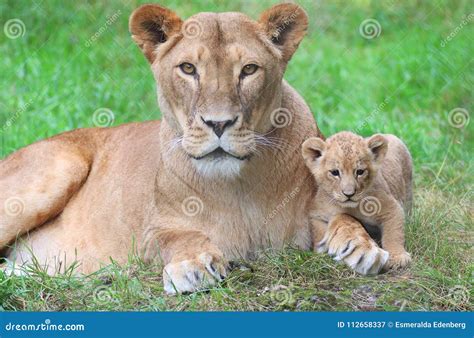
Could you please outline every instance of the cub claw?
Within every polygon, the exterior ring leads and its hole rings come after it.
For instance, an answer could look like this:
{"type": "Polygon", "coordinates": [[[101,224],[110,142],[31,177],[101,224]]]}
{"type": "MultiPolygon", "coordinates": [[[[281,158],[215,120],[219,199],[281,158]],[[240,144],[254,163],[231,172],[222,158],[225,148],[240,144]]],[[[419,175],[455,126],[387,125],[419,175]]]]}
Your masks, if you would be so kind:
{"type": "Polygon", "coordinates": [[[337,261],[342,261],[358,273],[365,275],[370,275],[379,273],[389,259],[389,253],[378,246],[374,240],[372,240],[363,227],[354,219],[345,215],[337,218],[330,222],[324,237],[316,246],[316,251],[320,253],[327,253],[337,261]]]}

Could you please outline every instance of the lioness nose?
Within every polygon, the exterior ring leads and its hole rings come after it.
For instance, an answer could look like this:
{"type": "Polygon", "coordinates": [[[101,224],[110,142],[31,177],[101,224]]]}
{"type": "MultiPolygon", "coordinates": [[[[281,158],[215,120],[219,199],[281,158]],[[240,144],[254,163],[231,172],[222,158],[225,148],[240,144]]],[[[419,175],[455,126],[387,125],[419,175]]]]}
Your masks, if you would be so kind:
{"type": "Polygon", "coordinates": [[[238,117],[232,120],[217,121],[209,120],[205,120],[201,116],[202,121],[207,125],[212,128],[215,134],[220,138],[224,132],[226,128],[227,128],[233,125],[237,122],[238,117]]]}

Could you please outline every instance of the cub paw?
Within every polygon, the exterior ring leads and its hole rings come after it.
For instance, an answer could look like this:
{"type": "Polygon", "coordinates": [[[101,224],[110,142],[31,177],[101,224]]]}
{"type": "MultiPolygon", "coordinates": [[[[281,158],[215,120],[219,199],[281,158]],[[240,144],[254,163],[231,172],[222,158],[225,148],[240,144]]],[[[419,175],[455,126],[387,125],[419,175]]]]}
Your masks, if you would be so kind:
{"type": "Polygon", "coordinates": [[[316,250],[321,253],[327,252],[329,255],[333,256],[335,260],[342,261],[355,271],[363,275],[371,275],[379,273],[386,264],[389,258],[389,253],[379,247],[375,241],[370,237],[360,223],[353,218],[347,215],[338,215],[330,223],[323,239],[316,245],[316,250]]]}
{"type": "Polygon", "coordinates": [[[411,262],[411,257],[409,253],[407,252],[401,252],[403,253],[395,254],[390,254],[390,256],[387,262],[384,267],[384,269],[388,270],[393,269],[393,270],[400,269],[407,267],[411,262]]]}
{"type": "Polygon", "coordinates": [[[163,274],[164,289],[166,293],[171,294],[193,292],[206,289],[223,280],[227,275],[227,264],[223,257],[214,255],[207,253],[201,253],[194,258],[170,263],[164,267],[163,274]]]}
{"type": "Polygon", "coordinates": [[[379,273],[387,262],[389,258],[389,253],[377,246],[375,242],[369,244],[367,243],[362,244],[349,255],[343,258],[343,261],[356,272],[363,275],[375,275],[379,273]]]}
{"type": "Polygon", "coordinates": [[[351,236],[351,238],[346,238],[343,240],[335,241],[334,239],[328,243],[324,243],[324,240],[318,244],[318,252],[326,252],[337,261],[342,261],[355,271],[363,275],[371,275],[378,274],[386,264],[389,258],[389,253],[379,247],[373,240],[362,237],[351,236]]]}

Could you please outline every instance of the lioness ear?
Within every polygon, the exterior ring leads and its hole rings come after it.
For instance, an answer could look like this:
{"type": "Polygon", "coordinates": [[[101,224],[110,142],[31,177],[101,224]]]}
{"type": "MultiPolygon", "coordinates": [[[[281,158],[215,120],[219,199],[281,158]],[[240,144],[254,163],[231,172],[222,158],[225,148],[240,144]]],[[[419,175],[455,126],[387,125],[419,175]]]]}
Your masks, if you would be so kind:
{"type": "Polygon", "coordinates": [[[302,154],[305,161],[308,166],[314,165],[314,162],[320,158],[323,154],[326,148],[326,143],[322,139],[315,137],[314,137],[307,139],[302,145],[302,154]]]}
{"type": "Polygon", "coordinates": [[[155,52],[158,47],[169,39],[169,37],[180,32],[182,23],[182,21],[175,13],[170,10],[154,4],[148,4],[140,7],[135,10],[130,17],[129,22],[129,29],[132,35],[132,39],[136,42],[150,63],[153,63],[155,56],[155,52]]]}
{"type": "Polygon", "coordinates": [[[283,61],[288,62],[296,50],[300,42],[306,33],[308,25],[308,18],[306,13],[299,5],[287,3],[274,6],[262,13],[259,21],[262,25],[267,36],[275,46],[282,51],[283,61]]]}
{"type": "Polygon", "coordinates": [[[381,134],[377,134],[367,139],[367,143],[368,147],[373,155],[376,162],[381,162],[384,158],[387,151],[388,145],[387,139],[382,135],[381,134]]]}

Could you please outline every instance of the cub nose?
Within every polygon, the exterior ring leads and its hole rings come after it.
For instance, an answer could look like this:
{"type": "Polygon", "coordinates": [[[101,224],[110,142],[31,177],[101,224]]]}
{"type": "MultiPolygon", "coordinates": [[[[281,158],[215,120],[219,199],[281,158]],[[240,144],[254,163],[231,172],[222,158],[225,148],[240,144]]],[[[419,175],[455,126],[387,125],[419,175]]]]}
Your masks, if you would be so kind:
{"type": "Polygon", "coordinates": [[[355,195],[355,191],[347,192],[343,191],[343,194],[348,198],[350,198],[355,195]]]}
{"type": "Polygon", "coordinates": [[[202,117],[201,116],[202,121],[208,126],[212,128],[215,134],[220,138],[224,132],[226,128],[227,128],[233,125],[237,122],[238,117],[232,120],[217,121],[211,120],[206,120],[202,117]]]}

